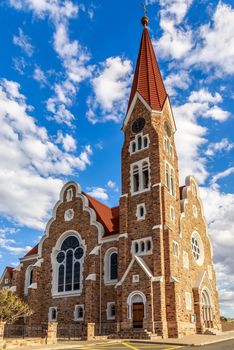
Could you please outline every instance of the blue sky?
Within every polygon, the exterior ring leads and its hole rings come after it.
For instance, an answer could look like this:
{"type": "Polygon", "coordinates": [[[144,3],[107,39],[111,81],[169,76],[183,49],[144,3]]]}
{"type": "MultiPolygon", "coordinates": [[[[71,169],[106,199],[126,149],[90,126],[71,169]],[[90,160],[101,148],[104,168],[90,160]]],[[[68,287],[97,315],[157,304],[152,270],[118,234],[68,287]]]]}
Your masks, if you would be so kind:
{"type": "MultiPolygon", "coordinates": [[[[4,0],[0,6],[0,74],[0,199],[0,257],[1,271],[7,265],[16,265],[20,256],[37,243],[42,234],[63,183],[71,179],[80,183],[83,189],[109,205],[116,205],[121,190],[120,177],[120,157],[123,138],[121,127],[125,112],[142,30],[140,21],[143,11],[138,1],[114,1],[4,0]]],[[[210,233],[212,238],[222,310],[224,314],[234,316],[234,169],[233,105],[234,97],[233,85],[234,63],[234,10],[232,1],[148,0],[149,28],[167,90],[170,95],[177,126],[176,142],[180,161],[180,177],[182,185],[186,175],[194,174],[199,181],[210,233]]]]}

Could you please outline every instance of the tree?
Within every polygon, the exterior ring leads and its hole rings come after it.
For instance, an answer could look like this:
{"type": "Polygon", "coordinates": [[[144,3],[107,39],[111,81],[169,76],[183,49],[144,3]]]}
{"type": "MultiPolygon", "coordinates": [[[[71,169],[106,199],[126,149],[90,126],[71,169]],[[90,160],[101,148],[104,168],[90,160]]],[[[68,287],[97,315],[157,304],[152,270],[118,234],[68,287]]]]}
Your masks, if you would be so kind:
{"type": "Polygon", "coordinates": [[[33,312],[26,303],[22,300],[17,295],[13,293],[8,289],[2,289],[4,290],[0,290],[0,322],[13,323],[21,317],[28,316],[32,315],[33,312]]]}
{"type": "Polygon", "coordinates": [[[220,319],[222,322],[227,322],[228,320],[225,316],[221,316],[220,319]]]}

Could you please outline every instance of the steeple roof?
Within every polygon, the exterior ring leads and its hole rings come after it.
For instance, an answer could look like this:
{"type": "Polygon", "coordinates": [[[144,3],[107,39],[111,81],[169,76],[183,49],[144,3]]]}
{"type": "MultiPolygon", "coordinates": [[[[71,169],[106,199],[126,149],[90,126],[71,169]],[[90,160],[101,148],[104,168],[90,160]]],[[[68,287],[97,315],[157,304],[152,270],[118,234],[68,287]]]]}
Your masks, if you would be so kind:
{"type": "Polygon", "coordinates": [[[148,21],[148,17],[143,17],[142,22],[144,26],[136,67],[129,101],[128,110],[137,91],[144,99],[153,110],[162,110],[165,101],[167,97],[167,94],[162,78],[157,61],[147,27],[148,21]]]}

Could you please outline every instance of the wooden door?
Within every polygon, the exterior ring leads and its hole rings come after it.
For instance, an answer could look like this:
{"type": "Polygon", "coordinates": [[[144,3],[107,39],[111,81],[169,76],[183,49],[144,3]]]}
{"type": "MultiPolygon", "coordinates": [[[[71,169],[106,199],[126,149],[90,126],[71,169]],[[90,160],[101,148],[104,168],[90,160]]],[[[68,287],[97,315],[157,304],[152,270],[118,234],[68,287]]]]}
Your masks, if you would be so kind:
{"type": "Polygon", "coordinates": [[[143,328],[144,310],[144,304],[142,303],[133,303],[132,308],[133,306],[133,327],[136,328],[143,328]]]}

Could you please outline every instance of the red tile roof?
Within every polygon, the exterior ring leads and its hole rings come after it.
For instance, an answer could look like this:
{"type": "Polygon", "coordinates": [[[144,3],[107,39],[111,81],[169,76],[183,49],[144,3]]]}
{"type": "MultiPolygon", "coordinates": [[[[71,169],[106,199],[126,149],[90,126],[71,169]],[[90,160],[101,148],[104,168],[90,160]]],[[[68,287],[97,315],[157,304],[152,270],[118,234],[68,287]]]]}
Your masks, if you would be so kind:
{"type": "Polygon", "coordinates": [[[146,25],[143,30],[139,53],[138,56],[130,97],[128,106],[128,110],[134,97],[137,90],[144,99],[152,109],[161,111],[165,102],[167,95],[157,61],[150,37],[146,25]]]}
{"type": "Polygon", "coordinates": [[[7,266],[6,269],[10,276],[11,279],[13,276],[13,272],[14,268],[12,267],[7,266]]]}
{"type": "Polygon", "coordinates": [[[38,244],[32,248],[24,257],[25,257],[37,254],[38,252],[38,244]]]}
{"type": "MultiPolygon", "coordinates": [[[[89,202],[90,207],[96,212],[97,217],[97,221],[101,223],[103,225],[105,232],[105,236],[116,234],[119,232],[119,208],[118,206],[111,208],[97,200],[85,193],[84,194],[87,198],[89,202]]],[[[23,258],[34,255],[38,253],[38,244],[32,248],[23,258]]]]}
{"type": "Polygon", "coordinates": [[[114,234],[119,232],[119,207],[117,207],[111,208],[95,199],[89,195],[85,194],[89,201],[90,206],[95,210],[97,217],[97,221],[99,221],[104,227],[105,231],[105,235],[109,235],[114,234]]]}

